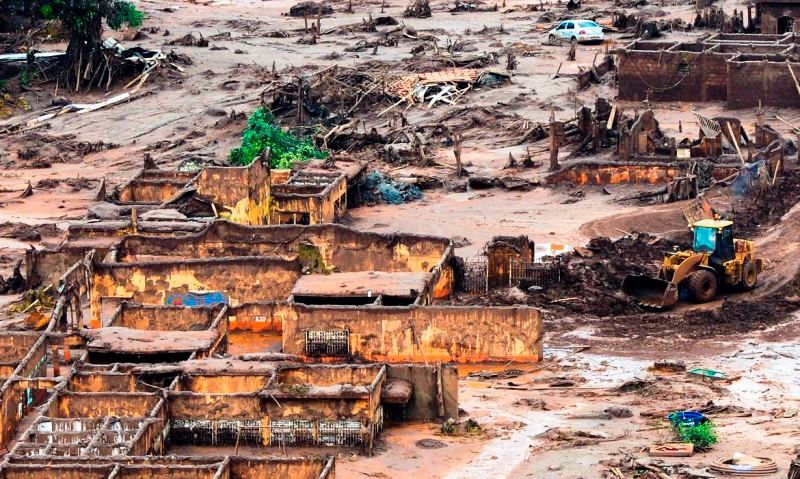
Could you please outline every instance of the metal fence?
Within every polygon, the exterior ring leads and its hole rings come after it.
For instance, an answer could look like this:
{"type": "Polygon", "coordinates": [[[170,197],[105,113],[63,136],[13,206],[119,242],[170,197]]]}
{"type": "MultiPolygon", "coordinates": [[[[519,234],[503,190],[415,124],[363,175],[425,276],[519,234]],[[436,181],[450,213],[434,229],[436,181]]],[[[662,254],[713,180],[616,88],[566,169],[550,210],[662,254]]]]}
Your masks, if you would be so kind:
{"type": "Polygon", "coordinates": [[[475,294],[485,294],[488,290],[488,270],[486,261],[469,261],[464,263],[464,274],[463,289],[466,293],[475,294]]]}
{"type": "Polygon", "coordinates": [[[528,286],[538,286],[544,288],[556,283],[560,280],[560,270],[557,262],[532,262],[516,261],[512,260],[510,272],[510,286],[517,286],[521,284],[528,286]]]}
{"type": "Polygon", "coordinates": [[[260,420],[243,419],[239,420],[230,419],[210,420],[184,419],[172,419],[170,423],[169,433],[171,442],[178,444],[197,444],[219,446],[241,445],[254,446],[260,446],[264,445],[261,429],[262,425],[260,420]]]}
{"type": "MultiPolygon", "coordinates": [[[[169,424],[170,442],[177,444],[224,446],[242,445],[249,446],[359,446],[364,444],[366,432],[360,420],[295,419],[274,419],[265,423],[259,420],[244,419],[240,420],[216,420],[172,419],[169,424]],[[267,429],[267,434],[262,433],[262,429],[267,429]]],[[[382,419],[376,424],[375,435],[379,432],[382,419]]],[[[379,416],[383,412],[379,410],[379,416]]]]}

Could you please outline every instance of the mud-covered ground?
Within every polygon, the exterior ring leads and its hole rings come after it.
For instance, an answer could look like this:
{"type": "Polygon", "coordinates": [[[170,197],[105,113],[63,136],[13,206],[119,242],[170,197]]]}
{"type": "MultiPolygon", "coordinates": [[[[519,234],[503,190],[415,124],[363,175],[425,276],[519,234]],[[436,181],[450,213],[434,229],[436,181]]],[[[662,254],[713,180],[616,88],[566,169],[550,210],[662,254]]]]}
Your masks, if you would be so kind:
{"type": "MultiPolygon", "coordinates": [[[[312,45],[303,19],[286,16],[294,1],[236,0],[206,4],[151,0],[135,2],[147,15],[142,31],[106,32],[128,45],[173,52],[177,68],[160,68],[130,102],[80,115],[63,115],[30,130],[25,123],[64,102],[94,103],[120,92],[126,81],[117,81],[109,91],[72,93],[50,82],[35,83],[22,95],[29,106],[0,121],[0,274],[7,278],[27,247],[58,243],[69,223],[83,217],[103,177],[113,186],[132,176],[148,153],[161,168],[173,168],[184,161],[223,161],[240,140],[246,117],[280,85],[339,66],[387,81],[411,72],[435,71],[467,58],[484,58],[488,67],[505,71],[508,50],[515,51],[517,66],[508,85],[470,90],[454,106],[415,106],[379,116],[394,100],[373,96],[352,108],[365,132],[394,133],[400,121],[426,126],[428,166],[386,161],[380,149],[359,145],[336,153],[371,162],[369,167],[409,182],[427,179],[423,199],[399,205],[379,205],[351,210],[346,222],[360,229],[438,234],[458,239],[457,255],[475,259],[492,236],[527,234],[541,254],[581,246],[592,254],[568,253],[561,258],[563,283],[530,296],[504,290],[489,298],[458,298],[464,302],[529,303],[542,309],[545,335],[547,369],[513,378],[464,379],[460,385],[461,421],[476,419],[482,430],[445,437],[437,424],[392,425],[384,431],[378,453],[370,458],[348,451],[338,455],[337,478],[445,477],[605,477],[616,466],[625,477],[641,477],[627,466],[630,456],[646,459],[643,448],[671,437],[660,420],[666,411],[715,404],[732,407],[715,412],[721,440],[711,451],[688,458],[664,459],[669,464],[686,464],[682,478],[723,455],[741,452],[773,457],[781,468],[773,477],[785,477],[789,459],[796,454],[799,402],[797,365],[800,212],[796,164],[790,164],[774,190],[751,204],[734,204],[722,190],[708,193],[718,210],[733,213],[742,234],[755,240],[766,265],[758,289],[746,294],[729,294],[707,305],[680,304],[664,314],[642,310],[617,290],[624,274],[654,272],[664,251],[687,240],[682,204],[642,204],[622,200],[642,191],[637,186],[611,185],[604,188],[542,185],[547,172],[545,142],[528,141],[531,128],[554,113],[560,121],[572,118],[577,107],[616,94],[611,74],[587,90],[576,92],[574,75],[603,56],[606,45],[578,45],[574,62],[566,60],[568,45],[547,45],[540,4],[555,16],[591,16],[608,23],[613,11],[665,13],[662,19],[693,19],[694,2],[668,2],[637,9],[592,0],[572,15],[555,4],[511,0],[482,12],[449,12],[455,2],[433,1],[431,18],[403,18],[405,2],[353,1],[353,13],[346,12],[348,1],[332,1],[333,14],[321,16],[321,36],[312,45]],[[526,179],[528,188],[463,189],[466,179],[454,177],[454,153],[442,126],[463,132],[462,161],[471,176],[526,179]],[[658,359],[681,359],[688,365],[726,371],[732,379],[722,383],[700,383],[683,373],[657,374],[647,369],[658,359]],[[630,410],[632,416],[609,419],[585,417],[613,406],[630,410]],[[190,34],[208,41],[208,46],[191,46],[181,39],[190,34]],[[627,392],[616,388],[637,378],[645,383],[627,392]],[[398,24],[382,21],[372,29],[363,25],[382,17],[394,17],[398,24]],[[592,347],[581,353],[569,355],[575,345],[592,347]],[[521,166],[528,154],[533,165],[521,166]]],[[[723,104],[652,104],[665,135],[696,137],[694,110],[707,116],[726,114],[738,117],[750,134],[756,113],[752,110],[725,111],[723,104]]],[[[773,118],[796,119],[797,111],[766,109],[767,122],[792,140],[791,128],[773,118]]],[[[260,338],[247,336],[232,341],[238,351],[258,351],[260,338]]],[[[484,369],[536,369],[538,364],[492,367],[461,367],[463,375],[484,369]]],[[[709,31],[673,31],[664,38],[691,40],[709,31]]],[[[321,100],[348,110],[355,102],[333,96],[321,100]]],[[[607,46],[612,49],[631,40],[610,32],[607,46]]],[[[559,155],[563,165],[577,160],[565,146],[559,155]]],[[[739,0],[724,0],[725,11],[744,8],[739,0]]],[[[42,51],[64,48],[63,41],[38,45],[42,51]]],[[[290,110],[278,114],[287,127],[295,124],[290,110]]],[[[275,338],[265,338],[263,350],[275,347],[275,338]]],[[[321,120],[305,130],[330,127],[321,120]]],[[[641,109],[641,104],[620,104],[626,110],[641,109]]]]}

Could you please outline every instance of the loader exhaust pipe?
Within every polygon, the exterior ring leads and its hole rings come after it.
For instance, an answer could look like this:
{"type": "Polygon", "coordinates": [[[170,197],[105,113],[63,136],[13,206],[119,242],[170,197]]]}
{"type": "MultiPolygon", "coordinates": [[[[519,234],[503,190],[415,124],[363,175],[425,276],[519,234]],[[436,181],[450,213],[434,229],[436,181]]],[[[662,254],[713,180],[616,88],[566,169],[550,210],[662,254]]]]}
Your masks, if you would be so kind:
{"type": "Polygon", "coordinates": [[[624,279],[621,288],[623,292],[635,298],[643,306],[657,308],[665,308],[674,305],[678,300],[678,289],[676,285],[670,282],[661,279],[632,275],[627,275],[624,279]]]}

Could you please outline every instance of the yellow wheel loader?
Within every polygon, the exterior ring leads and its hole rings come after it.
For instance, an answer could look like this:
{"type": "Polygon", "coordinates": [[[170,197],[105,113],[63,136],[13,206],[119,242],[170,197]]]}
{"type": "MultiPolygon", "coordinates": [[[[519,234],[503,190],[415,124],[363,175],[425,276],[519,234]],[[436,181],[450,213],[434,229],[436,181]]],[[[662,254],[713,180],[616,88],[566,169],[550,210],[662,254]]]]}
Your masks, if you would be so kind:
{"type": "Polygon", "coordinates": [[[705,219],[694,223],[690,226],[694,234],[693,248],[689,251],[676,251],[665,256],[658,278],[629,275],[625,277],[622,286],[622,291],[636,298],[641,305],[656,308],[668,307],[678,302],[680,291],[685,291],[693,302],[703,303],[713,300],[719,288],[724,285],[735,287],[745,291],[750,290],[755,287],[758,275],[762,270],[763,261],[755,256],[755,245],[752,241],[733,238],[732,221],[705,219]]]}

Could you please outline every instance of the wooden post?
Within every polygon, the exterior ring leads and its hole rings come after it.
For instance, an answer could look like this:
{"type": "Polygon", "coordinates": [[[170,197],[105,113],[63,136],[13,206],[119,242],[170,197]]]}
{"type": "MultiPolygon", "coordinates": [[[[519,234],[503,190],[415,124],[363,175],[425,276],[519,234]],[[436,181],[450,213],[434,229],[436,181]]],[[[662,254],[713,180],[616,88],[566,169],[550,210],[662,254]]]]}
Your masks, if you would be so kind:
{"type": "Polygon", "coordinates": [[[461,177],[463,173],[462,163],[461,158],[461,142],[462,138],[460,133],[454,133],[454,144],[453,149],[454,155],[456,162],[456,177],[461,177]]]}
{"type": "Polygon", "coordinates": [[[438,401],[439,417],[442,418],[444,417],[446,412],[445,405],[443,386],[443,370],[441,362],[437,362],[436,365],[437,382],[438,392],[438,401]]]}
{"type": "Polygon", "coordinates": [[[557,123],[555,120],[554,112],[551,112],[549,130],[549,141],[550,163],[549,171],[556,171],[560,169],[560,166],[558,162],[558,154],[559,144],[557,128],[557,123]]]}
{"type": "Polygon", "coordinates": [[[53,368],[53,376],[56,377],[60,376],[60,365],[58,351],[58,344],[51,344],[51,356],[53,368]]]}
{"type": "Polygon", "coordinates": [[[138,212],[136,207],[131,208],[131,218],[132,234],[138,234],[138,212]]]}
{"type": "Polygon", "coordinates": [[[298,77],[297,101],[297,123],[302,125],[303,119],[303,97],[302,78],[298,77]]]}
{"type": "Polygon", "coordinates": [[[738,131],[735,135],[730,122],[727,123],[728,130],[731,136],[732,141],[742,164],[745,164],[745,161],[739,145],[739,136],[738,131]]]}

